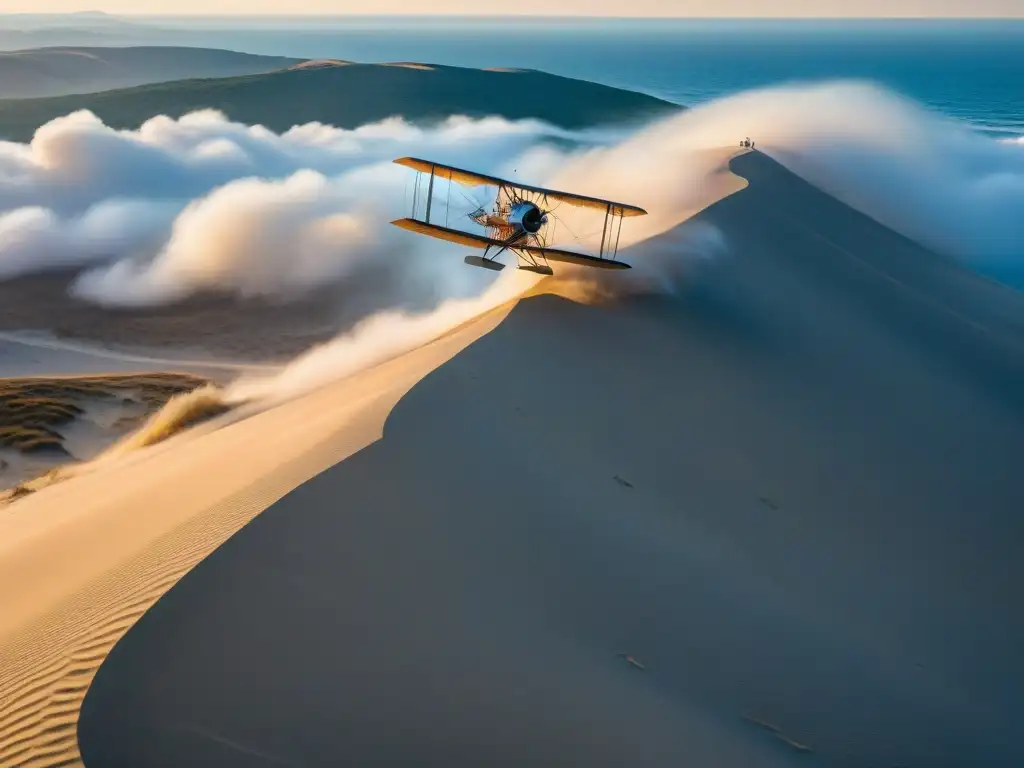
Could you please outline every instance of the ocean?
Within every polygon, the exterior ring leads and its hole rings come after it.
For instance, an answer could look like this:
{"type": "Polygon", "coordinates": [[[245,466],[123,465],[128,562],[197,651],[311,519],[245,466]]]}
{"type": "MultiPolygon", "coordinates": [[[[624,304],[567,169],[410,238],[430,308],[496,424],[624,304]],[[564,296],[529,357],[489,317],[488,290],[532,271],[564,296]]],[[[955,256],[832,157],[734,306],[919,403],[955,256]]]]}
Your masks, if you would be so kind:
{"type": "Polygon", "coordinates": [[[514,67],[531,68],[645,92],[689,107],[732,93],[773,84],[848,79],[874,82],[995,137],[1024,137],[1024,21],[960,20],[671,20],[406,18],[372,17],[307,19],[235,19],[205,19],[201,31],[192,20],[163,18],[160,27],[177,27],[194,44],[228,47],[258,53],[374,62],[404,60],[473,67],[514,67]]]}

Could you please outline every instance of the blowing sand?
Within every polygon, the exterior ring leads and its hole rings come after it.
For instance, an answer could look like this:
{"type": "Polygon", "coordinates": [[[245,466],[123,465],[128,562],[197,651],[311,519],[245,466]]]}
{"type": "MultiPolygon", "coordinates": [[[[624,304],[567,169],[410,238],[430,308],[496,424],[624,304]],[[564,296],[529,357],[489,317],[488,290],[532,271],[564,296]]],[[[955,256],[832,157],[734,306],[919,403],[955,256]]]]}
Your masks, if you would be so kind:
{"type": "MultiPolygon", "coordinates": [[[[678,297],[632,297],[605,308],[544,295],[501,307],[404,356],[222,428],[198,429],[36,494],[0,514],[0,765],[185,765],[251,766],[405,762],[450,765],[640,765],[1013,766],[1021,764],[1024,623],[1017,608],[1022,579],[1019,456],[1024,455],[1024,311],[1016,295],[972,276],[806,185],[758,152],[733,159],[732,169],[751,184],[710,185],[728,194],[665,236],[671,244],[691,227],[714,226],[728,237],[728,254],[694,272],[678,297]]],[[[634,248],[633,263],[665,246],[663,238],[634,248]]]]}

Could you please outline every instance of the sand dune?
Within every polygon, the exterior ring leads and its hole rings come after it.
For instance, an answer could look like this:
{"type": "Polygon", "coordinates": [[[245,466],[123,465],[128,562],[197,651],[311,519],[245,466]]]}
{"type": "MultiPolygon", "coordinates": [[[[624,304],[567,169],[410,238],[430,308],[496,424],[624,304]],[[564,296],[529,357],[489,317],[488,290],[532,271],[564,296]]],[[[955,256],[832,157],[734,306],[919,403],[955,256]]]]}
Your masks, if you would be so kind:
{"type": "Polygon", "coordinates": [[[418,378],[495,325],[508,310],[500,308],[440,340],[355,378],[217,430],[199,429],[143,451],[132,452],[67,483],[47,488],[0,512],[0,577],[4,584],[0,614],[0,765],[80,764],[75,734],[80,702],[97,667],[123,632],[190,568],[273,501],[318,472],[378,438],[387,411],[418,378]]]}
{"type": "Polygon", "coordinates": [[[411,760],[445,765],[586,763],[764,765],[1020,765],[1024,626],[1016,609],[1022,574],[1017,550],[1024,499],[1016,464],[1024,446],[1020,300],[858,215],[754,153],[732,164],[751,184],[683,224],[713,223],[729,236],[730,255],[693,276],[680,299],[628,299],[609,310],[542,296],[520,303],[503,324],[418,384],[389,415],[383,439],[288,494],[192,571],[116,645],[85,700],[78,734],[90,766],[173,764],[263,765],[411,760]]]}
{"type": "Polygon", "coordinates": [[[221,429],[199,429],[19,502],[16,514],[0,513],[0,584],[5,584],[0,608],[0,764],[110,766],[380,763],[481,764],[1018,766],[1024,759],[1021,739],[1024,625],[1018,612],[1022,491],[1017,475],[1024,442],[1024,309],[1018,295],[960,269],[809,186],[758,152],[731,161],[745,185],[723,173],[708,185],[709,203],[671,233],[634,247],[626,260],[656,259],[694,228],[713,226],[726,235],[728,253],[689,272],[674,296],[625,294],[609,305],[589,306],[546,295],[502,307],[407,355],[221,429]]]}

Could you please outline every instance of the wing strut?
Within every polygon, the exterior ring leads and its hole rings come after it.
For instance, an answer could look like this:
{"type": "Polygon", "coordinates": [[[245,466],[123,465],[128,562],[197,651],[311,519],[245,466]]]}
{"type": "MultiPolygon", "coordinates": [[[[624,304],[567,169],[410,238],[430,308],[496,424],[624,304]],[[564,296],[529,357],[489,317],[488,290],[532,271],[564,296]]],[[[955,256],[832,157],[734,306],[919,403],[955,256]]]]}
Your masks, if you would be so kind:
{"type": "Polygon", "coordinates": [[[425,218],[425,222],[429,224],[432,200],[432,193],[435,175],[435,165],[432,164],[427,194],[427,198],[425,218]]]}
{"type": "Polygon", "coordinates": [[[613,255],[612,253],[613,258],[617,255],[621,233],[623,218],[625,217],[621,216],[619,218],[619,223],[616,236],[614,250],[613,255]]]}
{"type": "Polygon", "coordinates": [[[604,257],[605,243],[608,226],[608,221],[611,210],[611,204],[609,203],[606,208],[606,213],[602,230],[602,239],[599,254],[600,259],[604,257]]]}
{"type": "Polygon", "coordinates": [[[416,172],[412,205],[412,217],[415,218],[418,206],[419,192],[421,177],[421,173],[416,172]]]}

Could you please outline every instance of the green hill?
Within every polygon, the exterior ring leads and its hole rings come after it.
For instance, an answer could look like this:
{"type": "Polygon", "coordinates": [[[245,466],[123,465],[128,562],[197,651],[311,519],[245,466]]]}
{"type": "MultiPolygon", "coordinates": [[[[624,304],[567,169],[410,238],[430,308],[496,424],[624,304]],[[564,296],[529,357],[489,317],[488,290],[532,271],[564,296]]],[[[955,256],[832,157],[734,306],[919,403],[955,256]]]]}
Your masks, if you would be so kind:
{"type": "Polygon", "coordinates": [[[44,48],[0,53],[0,99],[41,97],[90,92],[199,77],[226,77],[269,72],[298,63],[301,59],[256,55],[225,50],[198,48],[144,46],[140,47],[90,47],[44,48]]]}
{"type": "Polygon", "coordinates": [[[314,120],[349,129],[395,115],[422,123],[456,114],[480,117],[494,114],[510,119],[537,118],[568,129],[635,120],[681,109],[677,106],[644,94],[530,70],[505,71],[411,64],[357,64],[342,62],[308,62],[272,73],[226,78],[185,80],[82,95],[0,101],[0,139],[29,141],[36,128],[52,119],[80,109],[89,109],[114,128],[136,128],[152,116],[163,114],[176,117],[197,109],[212,108],[223,111],[230,119],[279,131],[314,120]]]}

